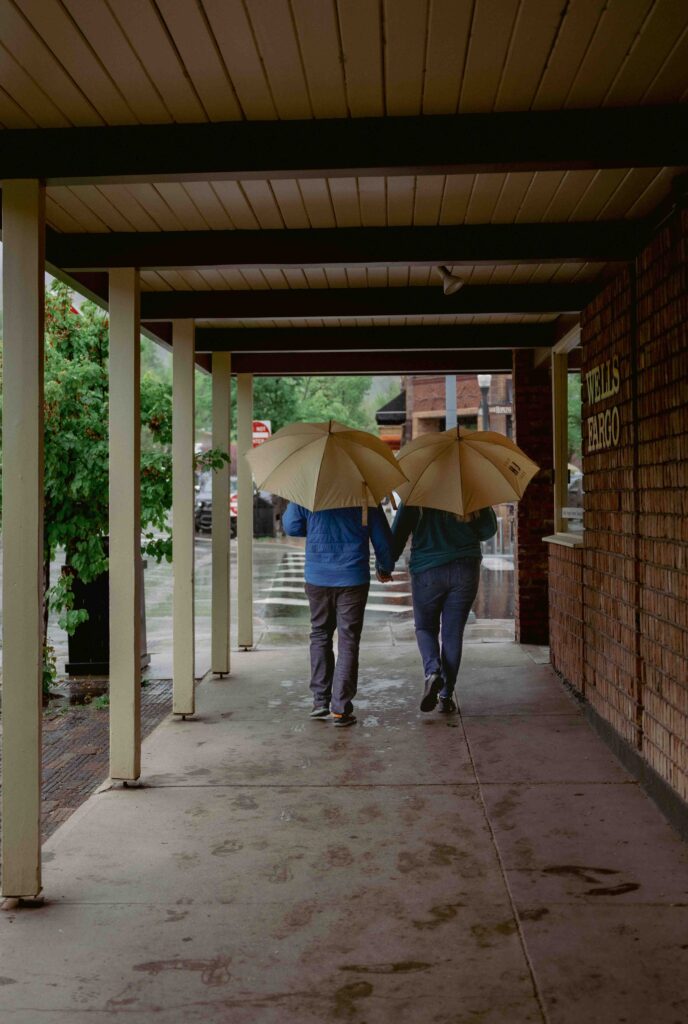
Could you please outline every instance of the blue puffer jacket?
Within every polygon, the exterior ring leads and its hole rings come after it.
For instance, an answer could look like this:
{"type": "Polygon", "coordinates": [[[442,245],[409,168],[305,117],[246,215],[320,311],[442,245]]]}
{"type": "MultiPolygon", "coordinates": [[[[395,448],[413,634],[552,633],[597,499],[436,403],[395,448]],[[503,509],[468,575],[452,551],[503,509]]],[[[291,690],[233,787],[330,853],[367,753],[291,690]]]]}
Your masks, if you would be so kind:
{"type": "Polygon", "coordinates": [[[355,586],[370,582],[369,558],[370,554],[369,541],[373,544],[379,570],[389,574],[394,566],[391,531],[385,515],[380,508],[368,508],[368,526],[362,525],[362,511],[360,507],[335,509],[313,512],[297,504],[289,503],[282,517],[282,527],[289,536],[306,536],[305,581],[319,586],[340,587],[355,586]]]}

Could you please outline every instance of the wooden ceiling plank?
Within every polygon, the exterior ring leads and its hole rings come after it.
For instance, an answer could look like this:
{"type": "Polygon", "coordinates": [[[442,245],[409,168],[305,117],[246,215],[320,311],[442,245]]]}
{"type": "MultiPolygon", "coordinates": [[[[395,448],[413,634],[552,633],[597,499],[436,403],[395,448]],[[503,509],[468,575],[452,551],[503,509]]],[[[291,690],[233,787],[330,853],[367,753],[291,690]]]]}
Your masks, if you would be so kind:
{"type": "Polygon", "coordinates": [[[276,179],[271,182],[272,190],[286,229],[304,229],[312,226],[308,216],[299,185],[295,179],[276,179]]]}
{"type": "Polygon", "coordinates": [[[362,289],[367,287],[367,279],[365,267],[346,267],[345,270],[348,288],[362,289]]]}
{"type": "Polygon", "coordinates": [[[473,224],[488,223],[492,221],[496,207],[506,180],[506,174],[480,174],[475,176],[475,182],[471,194],[466,214],[466,223],[473,224]]]}
{"type": "Polygon", "coordinates": [[[269,120],[277,118],[278,113],[258,50],[253,29],[242,0],[203,0],[203,6],[225,66],[229,75],[245,116],[250,119],[269,120]]]}
{"type": "Polygon", "coordinates": [[[567,97],[564,106],[573,109],[577,109],[600,104],[631,47],[641,27],[653,0],[609,0],[587,49],[567,97]]]}
{"type": "Polygon", "coordinates": [[[366,275],[366,287],[388,287],[388,267],[368,267],[366,275]]]}
{"type": "Polygon", "coordinates": [[[279,269],[269,268],[264,268],[262,271],[263,276],[268,286],[272,290],[283,290],[289,288],[289,283],[283,271],[279,269]]]}
{"type": "Polygon", "coordinates": [[[143,232],[152,232],[161,230],[154,219],[140,203],[128,190],[126,186],[101,184],[98,189],[108,200],[113,207],[128,220],[136,231],[143,232]]]}
{"type": "Polygon", "coordinates": [[[607,4],[607,0],[586,0],[586,2],[566,5],[565,14],[554,45],[531,106],[533,110],[555,110],[564,106],[565,100],[607,4]]]}
{"type": "Polygon", "coordinates": [[[241,186],[258,224],[261,229],[284,229],[284,223],[269,182],[264,180],[247,180],[241,182],[241,186]]]}
{"type": "Polygon", "coordinates": [[[491,112],[494,108],[502,73],[514,27],[520,0],[478,0],[475,7],[459,105],[459,112],[491,112]]]}
{"type": "Polygon", "coordinates": [[[336,228],[336,220],[326,178],[309,178],[300,180],[300,191],[310,224],[314,228],[336,228]]]}
{"type": "Polygon", "coordinates": [[[259,228],[260,226],[239,182],[235,181],[213,181],[213,188],[235,227],[240,230],[254,230],[259,228]]]}
{"type": "Polygon", "coordinates": [[[426,175],[417,177],[416,182],[413,225],[425,225],[434,226],[438,224],[446,177],[442,175],[426,175]]]}
{"type": "Polygon", "coordinates": [[[531,186],[534,175],[530,172],[512,172],[507,175],[499,198],[496,204],[493,217],[493,223],[514,223],[520,208],[531,186]]]}
{"type": "Polygon", "coordinates": [[[465,223],[468,208],[476,179],[477,175],[464,175],[452,174],[446,176],[439,218],[439,225],[457,225],[465,223]]]}
{"type": "Polygon", "coordinates": [[[168,206],[174,213],[185,230],[204,230],[208,228],[207,223],[193,202],[183,183],[165,181],[155,183],[155,188],[168,206]]]}
{"type": "Polygon", "coordinates": [[[348,288],[348,282],[346,273],[344,268],[340,267],[324,267],[324,271],[328,284],[328,288],[348,288]]]}
{"type": "Polygon", "coordinates": [[[437,352],[425,348],[421,354],[416,352],[335,352],[307,353],[238,353],[233,357],[232,368],[235,373],[251,373],[257,376],[288,375],[292,376],[309,375],[353,375],[358,374],[393,375],[431,371],[435,374],[439,373],[512,372],[512,352],[493,350],[437,352]]]}
{"type": "Polygon", "coordinates": [[[107,226],[79,197],[72,189],[66,186],[56,186],[51,189],[53,199],[82,226],[82,230],[89,232],[108,232],[107,226]]]}
{"type": "Polygon", "coordinates": [[[192,83],[210,121],[228,121],[241,119],[242,112],[217,49],[214,39],[197,3],[180,3],[176,0],[155,0],[192,83]]]}
{"type": "Polygon", "coordinates": [[[619,219],[627,216],[629,208],[635,203],[637,199],[652,183],[656,179],[659,168],[635,168],[629,170],[619,184],[617,188],[601,209],[598,216],[602,220],[608,220],[619,219]]]}
{"type": "Polygon", "coordinates": [[[203,267],[201,272],[204,279],[208,282],[208,286],[213,290],[225,290],[227,287],[226,281],[219,269],[203,267]]]}
{"type": "Polygon", "coordinates": [[[241,273],[249,289],[255,291],[265,291],[269,290],[269,285],[265,277],[261,271],[254,268],[242,268],[241,273]]]}
{"type": "Polygon", "coordinates": [[[46,218],[47,224],[58,229],[59,231],[68,233],[84,231],[82,225],[66,210],[57,201],[52,194],[52,188],[46,191],[46,218]]]}
{"type": "MultiPolygon", "coordinates": [[[[201,291],[216,290],[205,277],[204,272],[195,268],[181,268],[180,273],[186,282],[195,290],[201,291]]],[[[217,290],[223,290],[222,288],[217,290]]]]}
{"type": "Polygon", "coordinates": [[[391,176],[386,179],[386,195],[387,199],[386,222],[388,226],[406,226],[412,224],[415,187],[415,176],[405,175],[403,176],[391,176]]]}
{"type": "Polygon", "coordinates": [[[432,0],[429,11],[422,113],[427,115],[438,114],[452,114],[457,112],[475,0],[456,5],[455,0],[432,0]]]}
{"type": "Polygon", "coordinates": [[[182,230],[182,225],[179,219],[153,185],[148,183],[130,183],[124,187],[140,204],[147,213],[151,216],[162,231],[173,231],[182,230]]]}
{"type": "Polygon", "coordinates": [[[242,274],[238,270],[230,268],[218,268],[221,276],[230,290],[242,290],[246,285],[242,274]]]}
{"type": "Polygon", "coordinates": [[[160,270],[158,275],[162,278],[172,291],[183,290],[191,290],[190,286],[183,275],[178,270],[160,270]]]}
{"type": "Polygon", "coordinates": [[[230,230],[235,228],[231,218],[220,201],[210,182],[202,182],[185,182],[184,187],[194,205],[211,230],[230,230]]]}
{"type": "Polygon", "coordinates": [[[388,273],[388,283],[389,287],[409,287],[409,271],[411,269],[407,266],[394,266],[389,268],[388,273]]]}
{"type": "Polygon", "coordinates": [[[79,28],[58,0],[22,0],[22,12],[69,75],[107,124],[131,124],[136,122],[136,117],[94,53],[79,28]]]}
{"type": "Polygon", "coordinates": [[[587,189],[591,185],[595,171],[567,171],[563,176],[545,211],[542,215],[542,220],[546,222],[563,222],[567,220],[587,189]]]}
{"type": "Polygon", "coordinates": [[[36,123],[6,91],[0,85],[0,124],[2,124],[4,129],[32,129],[37,127],[36,123]]]}
{"type": "Polygon", "coordinates": [[[358,178],[358,187],[361,221],[363,227],[385,227],[387,222],[387,202],[385,188],[385,178],[366,177],[358,178]]]}
{"type": "Polygon", "coordinates": [[[124,231],[129,232],[134,229],[131,221],[118,210],[98,187],[91,185],[86,185],[74,190],[82,202],[90,208],[111,231],[124,231]]]}
{"type": "Polygon", "coordinates": [[[672,184],[672,180],[676,173],[676,168],[662,168],[648,185],[644,191],[627,211],[626,216],[630,218],[641,218],[650,216],[660,203],[669,193],[672,184]]]}
{"type": "Polygon", "coordinates": [[[282,272],[283,277],[287,287],[291,289],[301,289],[310,287],[309,281],[305,271],[298,268],[285,268],[282,272]]]}
{"type": "Polygon", "coordinates": [[[626,175],[627,171],[622,169],[595,171],[592,181],[571,213],[571,220],[593,220],[597,218],[604,206],[626,175]]]}
{"type": "Polygon", "coordinates": [[[311,118],[313,111],[304,72],[301,56],[288,0],[272,0],[268,5],[262,0],[245,0],[247,10],[253,29],[279,118],[284,119],[311,118]]]}
{"type": "Polygon", "coordinates": [[[642,98],[643,103],[659,104],[665,102],[664,97],[670,97],[677,96],[681,102],[686,102],[686,67],[688,63],[688,32],[684,32],[677,41],[675,46],[657,75],[644,94],[642,98]]]}
{"type": "Polygon", "coordinates": [[[303,273],[306,279],[308,287],[321,289],[328,287],[327,279],[323,268],[319,267],[307,267],[303,269],[303,273]]]}
{"type": "Polygon", "coordinates": [[[337,0],[337,6],[344,61],[344,70],[348,109],[352,117],[371,117],[382,116],[385,112],[382,55],[382,29],[378,5],[367,0],[337,0]]]}
{"type": "MultiPolygon", "coordinates": [[[[340,178],[328,178],[328,185],[332,201],[337,227],[344,228],[361,226],[361,219],[358,192],[358,184],[355,178],[344,177],[340,178]]],[[[305,180],[301,179],[300,184],[305,180]]]]}
{"type": "MultiPolygon", "coordinates": [[[[641,101],[666,64],[677,43],[688,30],[688,5],[671,0],[658,0],[653,5],[645,23],[630,52],[619,69],[604,99],[605,105],[633,105],[641,101]]],[[[673,101],[679,101],[685,84],[685,64],[683,64],[683,85],[678,87],[672,97],[673,101]]]]}
{"type": "Polygon", "coordinates": [[[386,111],[389,116],[396,116],[420,114],[422,109],[423,83],[428,27],[428,0],[383,0],[384,36],[384,58],[386,111]]]}
{"type": "Polygon", "coordinates": [[[70,122],[61,110],[53,103],[51,99],[15,59],[4,45],[0,45],[0,84],[16,103],[29,117],[32,123],[42,128],[57,128],[69,126],[70,122]]]}
{"type": "Polygon", "coordinates": [[[560,0],[522,0],[517,15],[510,46],[507,54],[494,108],[498,110],[510,110],[529,109],[533,100],[561,25],[563,6],[560,0]]]}
{"type": "Polygon", "coordinates": [[[548,171],[535,174],[528,191],[524,198],[516,218],[516,223],[535,223],[541,220],[546,210],[562,181],[565,171],[548,171]]]}
{"type": "Polygon", "coordinates": [[[140,123],[164,123],[171,121],[171,116],[149,76],[145,65],[132,48],[119,23],[104,0],[62,0],[124,98],[140,123]]]}
{"type": "Polygon", "coordinates": [[[177,123],[193,123],[207,120],[203,107],[194,89],[155,5],[151,0],[108,0],[108,4],[126,35],[130,45],[138,56],[171,116],[177,123]]]}
{"type": "Polygon", "coordinates": [[[314,117],[346,117],[348,113],[335,0],[291,0],[291,4],[314,117]]]}
{"type": "Polygon", "coordinates": [[[25,69],[30,69],[31,76],[44,93],[50,97],[69,123],[90,126],[102,125],[103,121],[88,99],[71,79],[50,49],[19,12],[12,0],[0,0],[0,18],[5,38],[12,41],[11,49],[14,59],[25,69]]]}

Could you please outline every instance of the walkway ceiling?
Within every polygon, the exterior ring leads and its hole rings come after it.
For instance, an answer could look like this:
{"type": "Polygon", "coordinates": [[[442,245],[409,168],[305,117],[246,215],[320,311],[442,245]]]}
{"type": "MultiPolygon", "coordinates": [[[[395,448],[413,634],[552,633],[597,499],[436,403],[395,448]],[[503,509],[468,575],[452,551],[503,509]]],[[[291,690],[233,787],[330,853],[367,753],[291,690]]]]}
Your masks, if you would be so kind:
{"type": "Polygon", "coordinates": [[[467,368],[495,369],[514,347],[550,346],[619,262],[632,258],[661,207],[670,205],[688,165],[688,4],[657,0],[236,0],[0,0],[0,154],[3,177],[41,177],[48,183],[46,257],[51,268],[100,300],[107,300],[107,267],[141,267],[142,316],[156,336],[169,341],[171,318],[195,318],[199,353],[229,348],[255,372],[302,363],[335,367],[417,365],[420,351],[427,369],[459,368],[458,348],[467,368]],[[436,266],[447,265],[467,283],[455,296],[444,296],[436,266]]]}

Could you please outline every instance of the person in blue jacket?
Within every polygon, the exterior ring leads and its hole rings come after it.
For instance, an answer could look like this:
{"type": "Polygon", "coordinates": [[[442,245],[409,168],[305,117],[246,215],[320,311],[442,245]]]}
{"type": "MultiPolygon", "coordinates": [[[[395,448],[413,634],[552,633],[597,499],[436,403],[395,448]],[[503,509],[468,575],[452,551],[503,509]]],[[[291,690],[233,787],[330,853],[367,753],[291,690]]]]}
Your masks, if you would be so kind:
{"type": "Polygon", "coordinates": [[[282,517],[283,529],[289,536],[306,536],[305,588],[309,603],[311,619],[310,648],[311,676],[310,686],[313,696],[312,718],[333,718],[335,727],[354,725],[353,700],[357,690],[359,650],[365,608],[370,584],[369,543],[373,544],[377,562],[377,577],[382,582],[390,581],[393,567],[391,530],[380,507],[368,509],[368,525],[363,525],[362,509],[358,507],[333,509],[314,512],[290,502],[282,517]],[[332,638],[336,629],[338,633],[338,655],[335,663],[332,638]]]}
{"type": "Polygon", "coordinates": [[[439,712],[452,713],[458,711],[453,695],[461,660],[464,630],[471,607],[477,595],[482,557],[480,543],[497,533],[497,521],[493,509],[488,507],[463,518],[449,512],[423,507],[406,507],[401,504],[392,525],[394,561],[399,558],[411,533],[412,544],[409,566],[417,643],[423,664],[425,679],[420,708],[421,712],[430,712],[440,703],[439,712]]]}

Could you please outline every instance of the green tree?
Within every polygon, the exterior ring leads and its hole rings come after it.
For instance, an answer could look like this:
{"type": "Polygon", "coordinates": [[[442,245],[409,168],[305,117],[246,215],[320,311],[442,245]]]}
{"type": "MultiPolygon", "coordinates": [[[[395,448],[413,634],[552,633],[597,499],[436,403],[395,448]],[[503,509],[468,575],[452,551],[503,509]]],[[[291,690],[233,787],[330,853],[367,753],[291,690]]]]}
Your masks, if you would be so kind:
{"type": "Polygon", "coordinates": [[[582,411],[581,376],[580,372],[570,372],[568,378],[568,460],[578,465],[582,465],[582,411]]]}
{"type": "MultiPolygon", "coordinates": [[[[51,608],[59,614],[59,624],[70,634],[89,616],[84,609],[74,609],[73,580],[89,583],[109,567],[105,542],[108,531],[108,319],[93,303],[85,302],[78,313],[72,306],[72,296],[67,286],[55,281],[46,297],[45,354],[45,447],[44,574],[46,599],[44,609],[44,645],[47,653],[44,679],[48,684],[52,673],[47,645],[48,612],[51,608]],[[51,587],[50,562],[59,546],[65,549],[67,567],[51,587]]],[[[158,560],[171,558],[172,540],[168,514],[172,502],[171,459],[172,406],[170,381],[151,369],[143,373],[141,381],[141,499],[142,553],[158,560]]],[[[201,468],[215,469],[227,458],[213,450],[196,459],[201,468]]]]}

